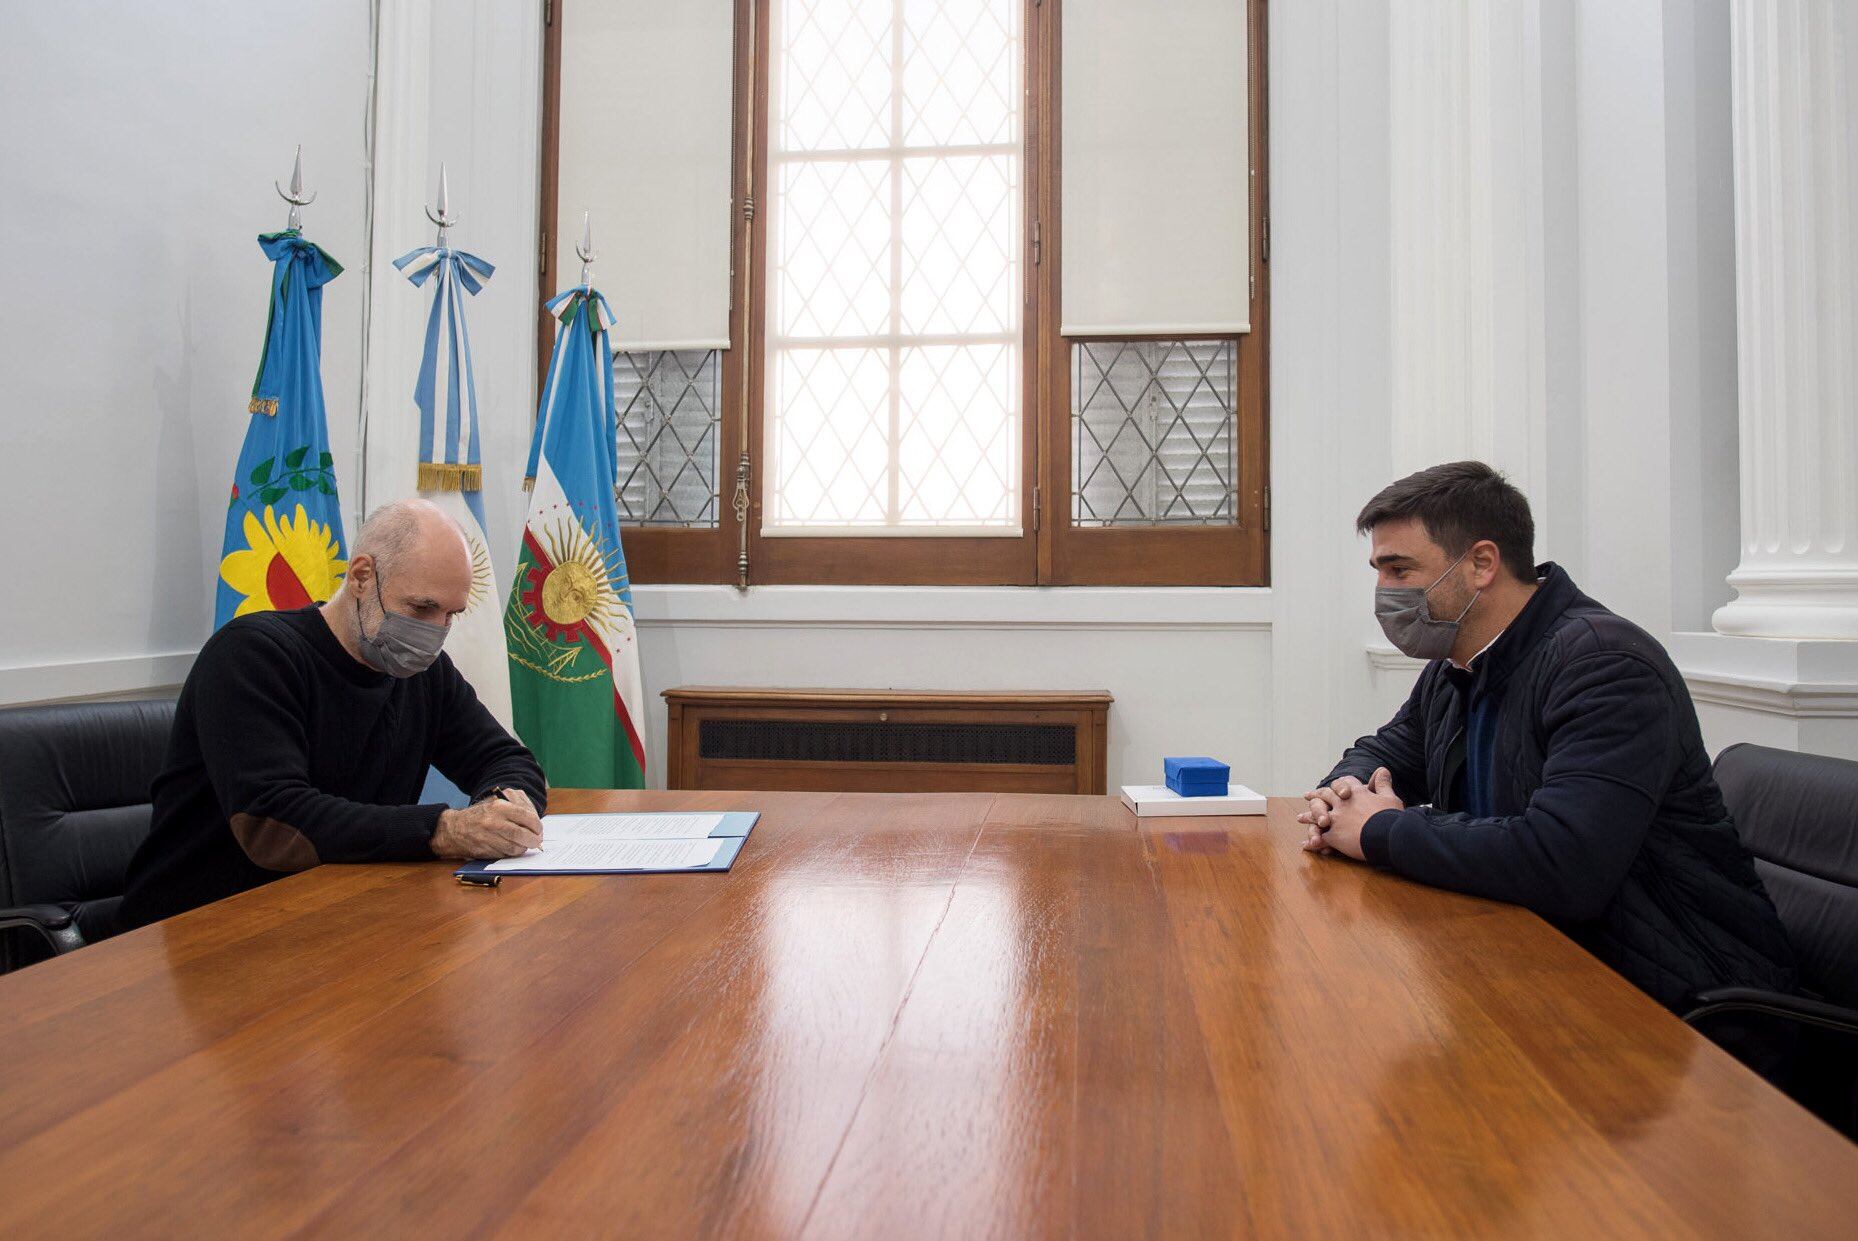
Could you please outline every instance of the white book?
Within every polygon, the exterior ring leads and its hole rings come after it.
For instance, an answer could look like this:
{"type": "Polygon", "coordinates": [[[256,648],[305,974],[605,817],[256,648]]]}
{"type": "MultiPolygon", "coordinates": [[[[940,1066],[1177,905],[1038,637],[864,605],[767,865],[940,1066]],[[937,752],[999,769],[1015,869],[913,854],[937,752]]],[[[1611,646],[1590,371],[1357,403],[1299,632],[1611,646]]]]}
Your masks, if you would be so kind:
{"type": "Polygon", "coordinates": [[[1244,785],[1230,784],[1226,796],[1183,797],[1166,786],[1121,786],[1121,799],[1138,817],[1225,816],[1262,815],[1266,813],[1266,798],[1244,785]]]}

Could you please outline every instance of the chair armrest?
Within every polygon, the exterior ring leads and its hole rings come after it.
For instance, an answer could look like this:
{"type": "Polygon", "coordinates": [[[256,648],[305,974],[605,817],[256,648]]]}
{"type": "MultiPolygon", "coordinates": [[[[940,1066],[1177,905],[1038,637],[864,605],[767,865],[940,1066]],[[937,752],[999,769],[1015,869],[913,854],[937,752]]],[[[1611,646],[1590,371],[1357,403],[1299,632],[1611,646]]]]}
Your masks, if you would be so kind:
{"type": "Polygon", "coordinates": [[[1858,1037],[1858,1010],[1807,997],[1742,986],[1728,986],[1697,991],[1691,998],[1694,1006],[1683,1014],[1683,1021],[1694,1026],[1718,1014],[1737,1012],[1755,1013],[1815,1026],[1858,1037]]]}
{"type": "Polygon", "coordinates": [[[36,931],[48,942],[55,954],[62,954],[84,946],[86,942],[78,928],[71,911],[61,906],[52,904],[36,904],[17,907],[0,907],[0,930],[14,928],[27,928],[36,931]]]}

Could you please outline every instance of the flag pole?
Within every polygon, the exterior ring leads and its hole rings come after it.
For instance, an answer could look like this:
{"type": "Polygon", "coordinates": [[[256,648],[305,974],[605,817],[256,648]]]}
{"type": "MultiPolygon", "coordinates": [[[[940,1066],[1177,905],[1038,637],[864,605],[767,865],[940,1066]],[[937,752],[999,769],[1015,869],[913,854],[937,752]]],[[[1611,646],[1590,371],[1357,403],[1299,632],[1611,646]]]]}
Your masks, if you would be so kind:
{"type": "Polygon", "coordinates": [[[291,205],[287,220],[287,231],[301,231],[301,207],[312,203],[316,197],[315,191],[305,195],[303,189],[302,147],[297,144],[292,173],[288,190],[274,180],[274,188],[280,197],[291,205]]]}
{"type": "MultiPolygon", "coordinates": [[[[757,20],[759,0],[749,0],[747,6],[747,120],[744,159],[745,192],[742,205],[744,270],[743,329],[745,335],[753,321],[750,309],[754,304],[754,207],[756,155],[755,135],[758,111],[756,106],[757,20]]],[[[740,452],[737,464],[732,506],[738,525],[737,590],[745,593],[749,586],[748,526],[750,503],[750,412],[748,360],[752,352],[744,348],[740,392],[740,452]]]]}
{"type": "Polygon", "coordinates": [[[590,211],[586,211],[583,218],[583,237],[575,244],[575,251],[582,263],[580,278],[580,284],[591,287],[592,265],[599,255],[592,246],[591,237],[590,211]]]}
{"type": "Polygon", "coordinates": [[[442,161],[440,172],[436,203],[436,210],[430,205],[425,207],[426,216],[437,228],[435,247],[441,249],[446,248],[446,231],[458,223],[458,218],[449,211],[448,177],[445,165],[442,161]]]}

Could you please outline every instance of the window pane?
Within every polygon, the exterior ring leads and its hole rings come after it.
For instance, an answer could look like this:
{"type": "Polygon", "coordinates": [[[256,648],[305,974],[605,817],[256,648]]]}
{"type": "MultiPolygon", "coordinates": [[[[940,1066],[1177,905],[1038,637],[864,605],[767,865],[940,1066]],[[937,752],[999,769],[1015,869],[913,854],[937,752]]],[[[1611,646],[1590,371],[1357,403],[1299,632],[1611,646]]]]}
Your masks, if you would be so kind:
{"type": "Polygon", "coordinates": [[[890,381],[887,351],[868,348],[845,349],[787,349],[776,354],[772,393],[780,413],[773,437],[774,512],[767,519],[770,525],[881,525],[891,503],[885,486],[889,479],[888,404],[890,381]]]}
{"type": "Polygon", "coordinates": [[[766,531],[855,529],[877,533],[961,530],[1012,535],[1020,529],[1022,126],[1020,0],[891,0],[772,0],[770,187],[766,440],[772,446],[766,531]]]}
{"type": "Polygon", "coordinates": [[[902,398],[898,475],[907,482],[900,504],[905,522],[927,525],[1012,525],[1017,519],[1019,465],[1017,348],[1013,345],[929,346],[904,350],[900,372],[902,398]]]}
{"type": "Polygon", "coordinates": [[[1076,342],[1073,347],[1073,521],[1079,526],[1236,525],[1236,475],[1237,345],[1233,340],[1179,341],[1076,342]]]}
{"type": "Polygon", "coordinates": [[[777,90],[772,94],[779,117],[772,144],[784,151],[843,150],[886,146],[890,142],[892,114],[892,5],[877,0],[774,0],[772,38],[777,90]]]}
{"type": "Polygon", "coordinates": [[[774,285],[774,321],[781,336],[813,339],[878,334],[888,331],[892,309],[891,270],[892,223],[890,216],[891,172],[889,160],[830,161],[816,160],[782,166],[776,188],[782,223],[790,226],[777,229],[779,279],[774,285]]]}
{"type": "Polygon", "coordinates": [[[948,158],[911,158],[903,160],[901,330],[914,334],[1013,334],[1018,324],[1019,289],[1016,254],[1020,232],[1016,176],[1018,159],[1011,156],[963,156],[948,158]]]}
{"type": "Polygon", "coordinates": [[[614,354],[617,451],[619,471],[618,499],[620,520],[626,525],[714,528],[718,525],[717,482],[719,448],[720,352],[696,350],[614,354]]]}
{"type": "Polygon", "coordinates": [[[904,5],[903,142],[917,147],[1016,142],[1017,135],[1018,44],[1016,30],[1018,6],[990,0],[944,0],[931,4],[913,3],[904,5]]]}

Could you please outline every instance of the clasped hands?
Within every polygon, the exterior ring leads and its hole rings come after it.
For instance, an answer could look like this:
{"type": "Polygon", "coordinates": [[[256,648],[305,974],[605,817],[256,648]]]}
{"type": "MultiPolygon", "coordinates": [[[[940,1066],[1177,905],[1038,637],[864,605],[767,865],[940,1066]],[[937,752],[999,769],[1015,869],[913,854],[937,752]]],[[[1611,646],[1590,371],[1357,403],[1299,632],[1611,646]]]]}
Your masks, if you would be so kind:
{"type": "Polygon", "coordinates": [[[1305,794],[1306,810],[1298,814],[1297,821],[1309,826],[1309,833],[1302,846],[1305,850],[1325,855],[1339,853],[1357,860],[1365,860],[1361,844],[1362,829],[1369,818],[1385,809],[1404,809],[1404,803],[1393,792],[1391,774],[1385,767],[1375,769],[1366,785],[1354,776],[1345,776],[1305,794]]]}

